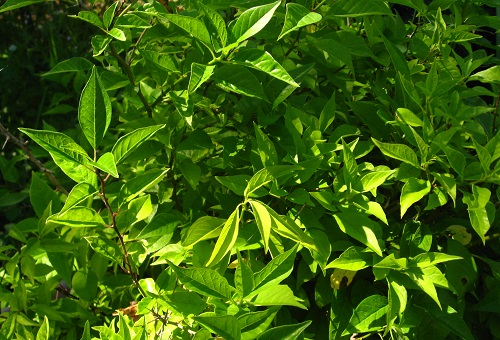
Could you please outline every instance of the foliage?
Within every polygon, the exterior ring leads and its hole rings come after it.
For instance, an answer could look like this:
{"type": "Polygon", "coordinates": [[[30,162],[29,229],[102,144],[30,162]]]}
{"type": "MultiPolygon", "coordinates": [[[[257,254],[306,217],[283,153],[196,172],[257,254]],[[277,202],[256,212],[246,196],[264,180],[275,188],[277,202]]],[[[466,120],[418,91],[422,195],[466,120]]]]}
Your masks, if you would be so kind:
{"type": "MultiPolygon", "coordinates": [[[[500,154],[498,111],[499,69],[487,32],[500,29],[500,21],[487,12],[497,1],[353,1],[199,1],[113,3],[104,8],[97,2],[66,20],[83,21],[93,29],[92,58],[75,57],[60,61],[41,77],[74,89],[79,100],[55,126],[19,128],[31,140],[30,151],[58,180],[53,189],[42,175],[33,171],[28,192],[33,214],[11,225],[1,243],[1,336],[9,338],[35,339],[208,339],[345,339],[371,336],[408,339],[498,337],[499,241],[498,223],[500,154]]],[[[2,13],[41,1],[8,0],[0,9],[2,13]]],[[[52,110],[63,113],[69,104],[54,99],[52,110]]],[[[2,157],[2,176],[16,170],[2,157]]]]}

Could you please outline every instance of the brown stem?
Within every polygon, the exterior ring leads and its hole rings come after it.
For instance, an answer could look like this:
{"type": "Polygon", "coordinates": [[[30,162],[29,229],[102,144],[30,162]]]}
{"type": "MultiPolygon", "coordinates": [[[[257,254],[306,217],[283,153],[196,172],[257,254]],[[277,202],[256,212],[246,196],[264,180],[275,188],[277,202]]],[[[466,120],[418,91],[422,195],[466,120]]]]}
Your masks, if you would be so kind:
{"type": "MultiPolygon", "coordinates": [[[[110,47],[111,53],[113,56],[123,68],[124,69],[127,76],[132,85],[135,87],[136,85],[133,74],[132,73],[130,65],[118,54],[112,43],[110,43],[110,47]]],[[[146,110],[149,117],[152,118],[152,110],[146,99],[142,93],[140,87],[141,86],[138,86],[137,95],[138,95],[146,110]]]]}
{"type": "Polygon", "coordinates": [[[130,275],[135,285],[138,286],[137,274],[133,272],[131,263],[130,262],[129,255],[126,249],[123,237],[118,228],[116,222],[116,214],[111,207],[107,198],[105,191],[105,182],[100,175],[98,170],[96,168],[95,172],[100,182],[101,190],[99,194],[110,215],[112,219],[112,223],[111,226],[115,232],[119,239],[123,254],[124,261],[125,265],[124,271],[129,275],[130,275]]]}
{"type": "Polygon", "coordinates": [[[10,141],[20,147],[25,155],[31,161],[44,173],[51,182],[57,189],[59,191],[67,195],[70,194],[60,183],[55,177],[52,172],[52,171],[46,168],[41,161],[38,160],[31,152],[27,146],[26,143],[14,136],[0,123],[0,131],[6,138],[4,145],[5,147],[6,142],[10,141]]]}

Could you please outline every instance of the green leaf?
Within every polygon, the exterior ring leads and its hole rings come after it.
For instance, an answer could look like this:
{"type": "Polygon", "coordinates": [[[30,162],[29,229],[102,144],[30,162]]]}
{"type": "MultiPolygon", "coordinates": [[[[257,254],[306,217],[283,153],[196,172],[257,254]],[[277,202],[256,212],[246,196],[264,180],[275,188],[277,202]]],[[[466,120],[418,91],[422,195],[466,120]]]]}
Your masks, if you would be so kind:
{"type": "Polygon", "coordinates": [[[209,260],[206,265],[207,267],[212,266],[220,262],[232,248],[235,243],[238,236],[240,218],[239,211],[239,206],[230,216],[225,223],[221,231],[211,256],[209,260]]]}
{"type": "MultiPolygon", "coordinates": [[[[7,0],[0,8],[0,13],[1,13],[28,6],[44,2],[47,2],[47,0],[11,0],[7,0]]],[[[48,0],[49,1],[54,1],[52,0],[48,0]]]]}
{"type": "Polygon", "coordinates": [[[328,14],[331,14],[335,16],[341,16],[354,17],[370,15],[393,15],[390,9],[384,1],[374,0],[366,0],[362,1],[352,0],[338,0],[332,5],[328,14]]]}
{"type": "Polygon", "coordinates": [[[200,20],[196,18],[188,16],[176,14],[159,14],[160,21],[164,24],[168,23],[165,19],[169,22],[179,27],[195,38],[202,42],[206,46],[209,48],[212,48],[212,44],[209,32],[204,23],[200,20]]]}
{"type": "Polygon", "coordinates": [[[455,310],[451,306],[447,306],[445,311],[437,308],[432,305],[427,305],[421,307],[438,322],[443,327],[455,334],[462,339],[467,340],[471,340],[475,339],[470,330],[468,326],[461,315],[455,310]]]}
{"type": "Polygon", "coordinates": [[[269,241],[271,229],[272,221],[271,215],[270,215],[266,206],[259,201],[251,200],[248,202],[251,204],[256,223],[260,233],[264,246],[264,253],[267,253],[269,249],[269,241]]]}
{"type": "Polygon", "coordinates": [[[74,227],[104,227],[105,223],[101,216],[93,209],[85,207],[79,206],[75,206],[63,213],[58,215],[51,215],[46,221],[69,226],[74,227]]]}
{"type": "Polygon", "coordinates": [[[49,321],[46,314],[45,316],[44,314],[44,319],[38,331],[36,336],[36,340],[49,340],[50,338],[50,328],[49,321]]]}
{"type": "Polygon", "coordinates": [[[278,158],[277,153],[275,147],[273,143],[267,135],[263,133],[261,129],[254,122],[254,128],[257,140],[258,150],[263,166],[267,167],[279,164],[278,163],[278,158]]]}
{"type": "Polygon", "coordinates": [[[266,205],[259,201],[249,200],[255,213],[259,216],[256,220],[257,224],[261,223],[261,227],[258,229],[262,228],[261,235],[265,235],[262,238],[266,237],[269,230],[269,225],[265,225],[264,223],[271,221],[270,228],[281,236],[288,238],[302,245],[311,250],[321,253],[321,252],[316,245],[313,239],[302,230],[295,222],[295,221],[286,216],[278,215],[276,212],[266,205]]]}
{"type": "Polygon", "coordinates": [[[444,189],[447,193],[452,199],[455,205],[456,197],[456,183],[452,176],[449,174],[444,174],[432,173],[435,178],[444,189]]]}
{"type": "Polygon", "coordinates": [[[416,154],[411,148],[406,145],[402,144],[385,143],[377,141],[373,138],[371,138],[373,142],[380,150],[383,154],[391,158],[393,158],[414,166],[415,167],[420,169],[420,165],[416,154]]]}
{"type": "Polygon", "coordinates": [[[109,174],[115,178],[118,178],[119,176],[116,166],[114,156],[111,152],[107,152],[100,157],[97,162],[91,162],[92,165],[101,170],[109,174]]]}
{"type": "Polygon", "coordinates": [[[422,180],[410,177],[403,187],[401,191],[400,201],[401,217],[402,218],[408,209],[415,203],[420,200],[424,197],[430,192],[431,188],[430,182],[426,180],[422,180]]]}
{"type": "Polygon", "coordinates": [[[84,327],[84,329],[81,340],[91,340],[90,331],[90,324],[88,320],[86,320],[84,327]]]}
{"type": "Polygon", "coordinates": [[[380,331],[385,325],[385,319],[384,317],[389,307],[388,302],[386,297],[379,295],[371,295],[360,302],[355,309],[348,326],[342,335],[346,335],[356,333],[362,333],[380,331]]]}
{"type": "Polygon", "coordinates": [[[103,16],[103,22],[106,29],[109,29],[111,25],[114,18],[116,9],[118,5],[118,2],[114,2],[112,5],[107,8],[103,16]]]}
{"type": "Polygon", "coordinates": [[[283,340],[292,340],[299,339],[302,334],[309,325],[313,322],[310,320],[297,324],[289,325],[285,325],[274,327],[259,335],[257,339],[260,340],[274,340],[278,339],[283,340]]]}
{"type": "Polygon", "coordinates": [[[151,138],[157,131],[165,127],[165,124],[157,125],[139,128],[121,137],[115,144],[112,149],[116,164],[118,164],[124,160],[143,143],[147,140],[151,138]]]}
{"type": "Polygon", "coordinates": [[[204,240],[214,238],[219,236],[224,225],[226,220],[219,218],[208,216],[203,216],[194,222],[188,229],[182,242],[182,245],[187,248],[191,248],[197,243],[204,240]]]}
{"type": "Polygon", "coordinates": [[[225,22],[223,17],[219,13],[207,6],[200,2],[198,4],[203,11],[207,17],[209,22],[213,27],[216,31],[219,37],[219,38],[223,48],[227,45],[228,35],[225,22]]]}
{"type": "Polygon", "coordinates": [[[472,184],[472,194],[464,193],[463,201],[468,207],[469,216],[472,226],[483,242],[483,245],[485,242],[485,236],[494,220],[495,210],[490,201],[491,193],[489,189],[480,187],[472,184]]]}
{"type": "Polygon", "coordinates": [[[96,275],[92,270],[87,272],[80,268],[75,274],[72,279],[72,284],[71,286],[77,296],[86,301],[93,301],[97,297],[98,279],[96,275]]]}
{"type": "Polygon", "coordinates": [[[238,320],[235,316],[231,315],[216,316],[214,315],[202,315],[193,317],[193,321],[194,320],[213,333],[219,335],[223,338],[229,340],[241,340],[241,330],[239,325],[238,320]]]}
{"type": "Polygon", "coordinates": [[[173,270],[185,287],[193,291],[206,296],[223,299],[230,299],[234,288],[230,286],[227,280],[217,272],[214,270],[206,268],[192,268],[188,269],[177,267],[173,265],[170,265],[173,270]]]}
{"type": "Polygon", "coordinates": [[[84,58],[79,57],[75,57],[63,61],[59,63],[55,66],[49,71],[41,75],[43,77],[49,76],[62,73],[73,72],[83,71],[93,68],[94,64],[88,60],[84,58]]]}
{"type": "Polygon", "coordinates": [[[276,313],[280,310],[280,306],[274,306],[263,311],[246,313],[238,317],[238,321],[241,329],[242,340],[252,340],[257,338],[257,336],[264,332],[269,326],[275,317],[276,313]]]}
{"type": "Polygon", "coordinates": [[[120,41],[127,41],[125,33],[120,29],[118,28],[112,28],[111,30],[106,32],[107,34],[116,39],[120,41]]]}
{"type": "Polygon", "coordinates": [[[61,202],[58,195],[41,179],[37,173],[33,172],[32,174],[30,190],[30,201],[33,208],[37,216],[41,217],[49,204],[51,203],[53,211],[59,211],[61,208],[61,202]]]}
{"type": "Polygon", "coordinates": [[[214,71],[215,66],[204,65],[193,62],[191,65],[191,73],[188,86],[188,92],[193,93],[204,83],[210,78],[214,71]]]}
{"type": "Polygon", "coordinates": [[[382,236],[382,231],[380,225],[364,214],[351,210],[345,210],[347,211],[335,214],[334,217],[342,231],[365,245],[374,251],[377,255],[382,256],[382,250],[378,240],[378,238],[382,236]]]}
{"type": "Polygon", "coordinates": [[[431,252],[423,253],[416,256],[410,260],[409,266],[415,266],[421,268],[426,268],[426,267],[440,263],[451,261],[460,260],[463,258],[459,256],[450,255],[443,253],[431,252]]]}
{"type": "Polygon", "coordinates": [[[71,17],[79,19],[87,22],[99,28],[104,31],[105,31],[105,27],[103,22],[101,18],[94,12],[90,11],[80,11],[77,16],[73,15],[69,15],[69,17],[71,17]]]}
{"type": "MultiPolygon", "coordinates": [[[[425,274],[422,268],[412,267],[407,270],[403,272],[413,281],[428,295],[435,301],[437,305],[441,308],[441,304],[433,281],[430,276],[425,274]]],[[[423,269],[434,268],[439,271],[436,267],[432,266],[423,269]]]]}
{"type": "Polygon", "coordinates": [[[328,264],[325,269],[335,268],[352,271],[358,271],[371,266],[373,262],[373,258],[372,254],[366,252],[362,252],[363,248],[359,247],[352,246],[347,249],[337,258],[328,264]]]}
{"type": "Polygon", "coordinates": [[[307,309],[304,305],[300,303],[298,298],[294,296],[293,292],[288,286],[284,285],[275,285],[267,288],[258,294],[251,302],[254,306],[294,306],[303,309],[307,309]]]}
{"type": "Polygon", "coordinates": [[[226,47],[223,51],[228,51],[238,45],[243,41],[251,37],[256,34],[266,26],[273,16],[275,11],[280,5],[282,1],[277,1],[272,3],[251,8],[242,13],[238,18],[231,30],[231,34],[233,38],[234,43],[226,47]]]}
{"type": "Polygon", "coordinates": [[[397,117],[399,118],[408,125],[414,127],[422,127],[424,123],[423,123],[421,119],[410,110],[405,108],[399,108],[395,111],[397,112],[397,117]]]}
{"type": "Polygon", "coordinates": [[[27,135],[42,147],[49,152],[55,162],[67,176],[79,183],[81,182],[85,182],[96,186],[97,182],[96,176],[92,169],[89,156],[84,149],[77,144],[69,137],[62,133],[50,131],[21,128],[19,130],[27,135]]]}
{"type": "MultiPolygon", "coordinates": [[[[395,70],[405,77],[406,79],[410,79],[411,77],[409,68],[404,55],[388,40],[381,33],[380,37],[381,37],[388,52],[395,70]]],[[[370,1],[364,1],[365,4],[370,1]]],[[[383,6],[381,2],[378,3],[383,6]]]]}
{"type": "Polygon", "coordinates": [[[284,36],[303,27],[314,24],[320,21],[323,17],[318,13],[312,12],[305,7],[299,4],[291,3],[286,4],[286,12],[284,25],[278,39],[279,40],[284,36]]]}
{"type": "Polygon", "coordinates": [[[390,275],[387,279],[389,288],[388,293],[388,308],[386,316],[387,316],[386,320],[387,326],[385,333],[386,334],[391,331],[392,327],[397,316],[401,317],[406,308],[408,297],[407,291],[405,287],[396,281],[392,279],[390,275]]]}
{"type": "Polygon", "coordinates": [[[89,79],[82,92],[79,104],[78,113],[78,117],[80,124],[85,136],[94,149],[97,149],[101,142],[108,128],[111,121],[111,102],[107,93],[98,74],[95,66],[94,65],[89,79]]]}
{"type": "Polygon", "coordinates": [[[250,195],[258,197],[257,190],[265,185],[278,178],[292,173],[297,170],[303,169],[299,166],[292,165],[277,165],[275,166],[271,166],[260,170],[254,174],[248,183],[244,193],[244,196],[248,198],[250,195]]]}
{"type": "Polygon", "coordinates": [[[244,261],[239,252],[237,253],[238,259],[238,264],[236,270],[234,279],[237,292],[240,297],[243,298],[250,294],[253,290],[255,286],[254,274],[251,268],[247,264],[245,259],[244,261]]]}
{"type": "Polygon", "coordinates": [[[299,86],[283,67],[273,58],[271,54],[266,51],[260,49],[254,48],[249,48],[241,51],[234,55],[231,61],[240,65],[250,67],[263,72],[269,75],[293,86],[297,87],[299,86]]]}
{"type": "Polygon", "coordinates": [[[295,260],[295,255],[297,250],[297,246],[295,246],[287,251],[275,257],[261,270],[255,273],[254,276],[255,287],[253,293],[252,291],[252,296],[257,293],[266,289],[270,287],[278,285],[280,283],[290,275],[293,269],[295,260]]]}
{"type": "MultiPolygon", "coordinates": [[[[330,98],[323,108],[320,114],[318,125],[318,129],[322,132],[324,133],[328,127],[332,124],[335,118],[336,102],[336,92],[333,92],[332,96],[330,98]]],[[[295,4],[290,3],[289,2],[288,6],[293,5],[295,4]]]]}
{"type": "Polygon", "coordinates": [[[469,77],[468,81],[475,81],[475,80],[479,81],[483,83],[492,83],[499,84],[500,82],[500,65],[497,65],[476,73],[469,77]]]}
{"type": "Polygon", "coordinates": [[[97,236],[86,236],[85,239],[89,244],[95,252],[110,260],[114,263],[120,264],[123,256],[122,251],[116,242],[107,238],[106,236],[101,234],[97,236]]]}
{"type": "Polygon", "coordinates": [[[267,101],[267,99],[262,86],[256,76],[245,67],[238,65],[226,65],[217,68],[213,76],[213,78],[218,85],[225,90],[230,91],[251,97],[255,97],[267,101]]]}
{"type": "Polygon", "coordinates": [[[376,188],[385,183],[386,179],[393,174],[396,170],[382,170],[380,171],[375,171],[369,172],[363,175],[358,179],[354,185],[354,189],[359,192],[366,192],[371,191],[376,188]]]}
{"type": "Polygon", "coordinates": [[[61,214],[65,212],[76,205],[81,203],[90,197],[91,197],[97,193],[97,190],[91,185],[87,183],[80,183],[75,185],[69,194],[63,207],[59,214],[61,214]]]}
{"type": "Polygon", "coordinates": [[[163,180],[169,170],[153,170],[145,173],[141,175],[135,177],[123,185],[121,188],[118,199],[121,205],[129,201],[138,196],[149,188],[154,186],[163,180]]]}
{"type": "Polygon", "coordinates": [[[164,53],[152,50],[139,50],[140,54],[149,62],[154,65],[164,70],[172,72],[179,72],[173,60],[169,53],[164,53]]]}

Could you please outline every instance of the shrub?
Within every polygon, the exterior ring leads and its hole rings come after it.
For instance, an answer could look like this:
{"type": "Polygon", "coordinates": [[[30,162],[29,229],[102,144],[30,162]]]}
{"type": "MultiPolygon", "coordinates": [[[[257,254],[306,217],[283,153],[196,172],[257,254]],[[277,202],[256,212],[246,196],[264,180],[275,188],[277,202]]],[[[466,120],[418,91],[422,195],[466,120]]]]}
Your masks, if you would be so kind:
{"type": "MultiPolygon", "coordinates": [[[[1,308],[3,338],[124,339],[256,339],[349,339],[375,336],[400,339],[498,337],[499,235],[498,228],[500,135],[498,129],[499,68],[489,36],[500,27],[498,19],[487,14],[497,1],[294,1],[203,1],[94,3],[68,20],[84,20],[95,33],[91,40],[92,58],[75,57],[62,61],[41,76],[73,89],[80,98],[67,117],[42,130],[24,127],[19,130],[36,143],[23,144],[10,132],[2,130],[26,154],[47,174],[45,178],[34,166],[28,191],[33,214],[11,226],[1,242],[1,308]]],[[[7,0],[0,12],[27,5],[27,1],[7,0]]],[[[55,100],[52,110],[61,111],[70,104],[55,100]]]]}

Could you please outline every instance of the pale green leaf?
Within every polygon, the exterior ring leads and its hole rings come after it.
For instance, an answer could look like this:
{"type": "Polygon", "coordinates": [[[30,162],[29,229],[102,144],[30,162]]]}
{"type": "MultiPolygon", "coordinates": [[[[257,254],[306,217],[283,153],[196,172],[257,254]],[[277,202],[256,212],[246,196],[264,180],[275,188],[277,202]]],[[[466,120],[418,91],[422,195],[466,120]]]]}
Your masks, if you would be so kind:
{"type": "Polygon", "coordinates": [[[191,65],[191,73],[188,86],[188,92],[193,93],[204,83],[210,78],[214,71],[215,66],[204,65],[193,62],[191,65]]]}
{"type": "Polygon", "coordinates": [[[248,183],[244,193],[244,196],[248,198],[251,194],[256,195],[258,189],[268,184],[275,179],[292,173],[297,170],[301,170],[303,167],[292,165],[278,165],[274,166],[271,166],[260,170],[254,174],[248,183]]]}
{"type": "Polygon", "coordinates": [[[237,292],[240,297],[243,298],[249,295],[253,290],[255,286],[254,274],[251,268],[241,256],[241,255],[238,251],[237,255],[238,261],[234,279],[237,292]]]}
{"type": "Polygon", "coordinates": [[[252,340],[265,331],[269,326],[273,320],[276,314],[279,310],[281,306],[275,306],[265,310],[256,312],[251,312],[243,314],[238,317],[238,321],[241,328],[242,336],[242,340],[252,340]]]}
{"type": "Polygon", "coordinates": [[[417,168],[420,168],[420,164],[417,157],[416,153],[408,146],[403,144],[387,143],[380,142],[372,138],[372,140],[374,143],[380,150],[383,154],[391,158],[393,158],[414,166],[417,168]]]}
{"type": "Polygon", "coordinates": [[[76,15],[68,15],[71,17],[79,19],[87,22],[105,31],[105,29],[104,24],[102,20],[95,12],[89,11],[81,11],[76,15]]]}
{"type": "Polygon", "coordinates": [[[250,202],[257,226],[261,235],[264,247],[264,252],[267,253],[269,249],[269,239],[271,230],[272,220],[271,216],[268,211],[266,207],[263,203],[254,200],[250,200],[250,202]]]}
{"type": "Polygon", "coordinates": [[[92,165],[101,170],[109,174],[115,178],[118,178],[119,176],[116,166],[114,156],[111,152],[107,152],[100,157],[97,162],[91,162],[92,165]]]}
{"type": "Polygon", "coordinates": [[[293,86],[297,87],[299,86],[283,67],[273,58],[271,54],[266,51],[260,49],[254,48],[249,48],[235,54],[231,61],[238,64],[256,69],[293,86]]]}
{"type": "Polygon", "coordinates": [[[55,1],[53,0],[7,0],[0,8],[0,13],[1,13],[28,6],[35,4],[42,3],[42,2],[55,1]]]}
{"type": "Polygon", "coordinates": [[[109,28],[111,25],[114,18],[116,9],[119,3],[118,1],[117,1],[107,8],[103,16],[103,22],[106,29],[110,29],[109,28]]]}
{"type": "Polygon", "coordinates": [[[43,320],[43,321],[38,331],[36,336],[36,340],[49,340],[50,338],[50,331],[49,320],[45,314],[43,320]]]}
{"type": "Polygon", "coordinates": [[[481,82],[484,83],[494,83],[499,84],[500,82],[500,65],[496,65],[485,70],[481,71],[478,72],[469,77],[468,81],[472,81],[476,80],[481,82]]]}
{"type": "Polygon", "coordinates": [[[469,216],[472,226],[483,242],[485,244],[485,236],[494,220],[495,210],[490,201],[491,193],[489,189],[480,187],[472,184],[472,194],[464,193],[463,201],[468,207],[469,216]]]}
{"type": "Polygon", "coordinates": [[[230,286],[227,280],[217,272],[214,270],[206,268],[192,268],[188,269],[170,265],[170,266],[184,286],[189,289],[202,295],[216,298],[227,299],[231,298],[234,288],[230,286]]]}
{"type": "Polygon", "coordinates": [[[291,3],[286,4],[286,12],[284,25],[280,34],[278,40],[284,36],[302,27],[314,24],[320,21],[322,18],[321,14],[311,11],[305,7],[299,4],[291,3]]]}
{"type": "Polygon", "coordinates": [[[231,315],[210,315],[214,313],[206,313],[199,316],[194,316],[193,319],[207,329],[212,333],[220,335],[223,339],[232,340],[241,340],[241,330],[239,325],[238,320],[235,316],[231,315]]]}
{"type": "Polygon", "coordinates": [[[120,41],[126,41],[126,36],[124,32],[120,29],[115,27],[108,31],[106,33],[112,37],[120,41]]]}
{"type": "Polygon", "coordinates": [[[265,134],[262,131],[254,122],[254,128],[257,141],[258,150],[263,166],[266,167],[272,166],[278,164],[278,158],[276,150],[274,145],[270,138],[265,134]]]}
{"type": "Polygon", "coordinates": [[[409,266],[415,266],[421,268],[426,268],[426,267],[440,263],[451,261],[460,260],[463,258],[459,256],[449,255],[444,253],[432,252],[423,253],[416,256],[410,260],[409,266]]]}
{"type": "Polygon", "coordinates": [[[74,227],[104,227],[105,223],[101,216],[97,213],[94,209],[81,206],[75,206],[61,214],[53,215],[48,218],[46,221],[69,226],[74,227]]]}
{"type": "Polygon", "coordinates": [[[235,42],[231,45],[227,46],[225,50],[236,47],[240,43],[256,34],[265,27],[272,17],[274,13],[281,3],[281,1],[277,1],[272,3],[251,8],[241,14],[232,28],[231,34],[235,42]]]}
{"type": "Polygon", "coordinates": [[[335,214],[334,217],[342,231],[367,246],[380,256],[382,256],[382,250],[378,238],[382,236],[382,229],[378,223],[370,219],[367,215],[351,210],[347,210],[347,211],[335,214]]]}
{"type": "Polygon", "coordinates": [[[211,40],[209,32],[204,23],[200,20],[196,18],[188,16],[176,14],[161,14],[159,17],[161,22],[165,24],[167,23],[167,21],[179,27],[200,41],[205,45],[210,48],[212,47],[211,40]]]}
{"type": "Polygon", "coordinates": [[[251,97],[259,98],[267,101],[267,99],[262,86],[257,77],[245,67],[238,65],[226,65],[217,68],[213,76],[213,78],[220,87],[228,91],[230,91],[251,97]]]}
{"type": "Polygon", "coordinates": [[[80,183],[75,185],[69,194],[63,207],[60,213],[61,214],[78,204],[83,202],[97,193],[97,190],[91,185],[87,183],[80,183]]]}
{"type": "Polygon", "coordinates": [[[381,185],[385,183],[386,179],[393,174],[396,170],[383,170],[381,171],[373,171],[365,174],[360,177],[358,181],[354,185],[354,189],[360,192],[367,192],[377,188],[381,185]]]}
{"type": "Polygon", "coordinates": [[[135,177],[123,185],[120,191],[118,199],[120,203],[120,205],[133,199],[151,187],[152,187],[159,183],[165,176],[169,169],[165,170],[153,170],[143,174],[135,177]]]}
{"type": "Polygon", "coordinates": [[[275,285],[267,288],[261,292],[252,299],[251,303],[256,306],[294,306],[303,309],[307,309],[304,305],[300,303],[298,298],[294,296],[293,291],[286,285],[275,285]]]}
{"type": "Polygon", "coordinates": [[[169,53],[164,53],[152,50],[139,50],[140,54],[149,62],[158,67],[164,70],[172,72],[179,72],[173,60],[169,53]]]}
{"type": "Polygon", "coordinates": [[[207,6],[200,2],[198,4],[208,18],[209,23],[214,27],[224,48],[227,44],[228,36],[225,22],[222,16],[216,11],[207,6]]]}
{"type": "Polygon", "coordinates": [[[425,180],[417,179],[412,177],[407,180],[401,191],[400,201],[401,217],[402,218],[406,212],[412,205],[420,200],[424,197],[429,193],[431,189],[431,185],[429,181],[425,180]]]}
{"type": "Polygon", "coordinates": [[[70,137],[58,132],[20,128],[19,130],[27,135],[42,147],[49,152],[55,162],[66,175],[78,183],[83,182],[89,183],[95,187],[97,186],[97,181],[96,176],[92,169],[92,165],[90,163],[90,158],[84,149],[73,141],[70,137]]]}
{"type": "Polygon", "coordinates": [[[363,300],[359,303],[349,321],[349,325],[341,335],[346,335],[356,333],[364,333],[382,330],[385,325],[385,316],[388,309],[389,308],[387,298],[380,295],[371,295],[363,300]]]}
{"type": "Polygon", "coordinates": [[[111,102],[107,93],[98,74],[95,66],[94,65],[89,79],[82,92],[79,104],[78,113],[78,117],[80,124],[85,136],[93,148],[97,149],[101,142],[110,124],[112,111],[111,102]]]}
{"type": "Polygon", "coordinates": [[[63,61],[54,66],[51,70],[43,74],[42,73],[42,77],[48,76],[56,74],[71,72],[75,72],[87,70],[93,68],[93,63],[88,60],[84,58],[79,57],[75,57],[63,61]]]}
{"type": "Polygon", "coordinates": [[[312,322],[310,319],[301,323],[296,324],[284,325],[277,326],[272,328],[261,334],[257,338],[257,340],[274,340],[278,339],[283,340],[293,340],[302,338],[302,334],[309,326],[312,322]]]}
{"type": "MultiPolygon", "coordinates": [[[[438,297],[436,289],[433,282],[431,278],[424,273],[421,268],[412,267],[405,271],[404,273],[411,279],[428,295],[435,301],[437,305],[441,308],[441,304],[438,297]]],[[[426,268],[431,268],[430,266],[426,268]]]]}
{"type": "Polygon", "coordinates": [[[230,216],[225,223],[221,231],[211,256],[209,260],[206,265],[207,267],[212,266],[216,264],[224,258],[227,253],[231,251],[232,248],[235,243],[238,236],[240,216],[239,215],[239,206],[230,216]]]}
{"type": "Polygon", "coordinates": [[[352,246],[347,249],[337,258],[328,264],[325,269],[331,268],[335,268],[352,271],[358,271],[368,267],[372,265],[373,259],[372,254],[362,251],[363,249],[359,247],[352,246]]]}
{"type": "Polygon", "coordinates": [[[255,285],[255,289],[252,293],[252,296],[272,286],[278,285],[280,283],[290,275],[293,269],[295,260],[295,255],[297,250],[297,246],[295,246],[287,251],[275,257],[261,270],[255,273],[254,278],[255,285]]]}
{"type": "Polygon", "coordinates": [[[157,131],[165,127],[163,123],[162,125],[155,125],[137,129],[123,136],[117,141],[113,147],[112,152],[114,156],[115,160],[117,164],[124,160],[143,143],[147,140],[151,138],[157,131]]]}
{"type": "Polygon", "coordinates": [[[208,216],[203,216],[194,222],[188,229],[183,239],[182,244],[184,247],[189,248],[193,246],[197,243],[204,240],[214,238],[219,236],[224,225],[226,220],[225,219],[208,216]]]}
{"type": "Polygon", "coordinates": [[[397,117],[407,124],[413,127],[422,127],[423,123],[421,119],[410,110],[405,108],[399,108],[395,111],[397,112],[397,117]]]}
{"type": "Polygon", "coordinates": [[[357,0],[338,0],[333,4],[328,13],[335,16],[341,16],[354,17],[370,15],[391,15],[393,14],[386,2],[378,0],[365,0],[361,1],[357,0]]]}

